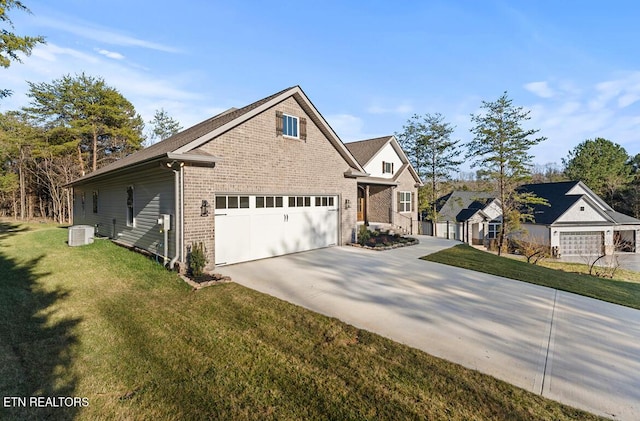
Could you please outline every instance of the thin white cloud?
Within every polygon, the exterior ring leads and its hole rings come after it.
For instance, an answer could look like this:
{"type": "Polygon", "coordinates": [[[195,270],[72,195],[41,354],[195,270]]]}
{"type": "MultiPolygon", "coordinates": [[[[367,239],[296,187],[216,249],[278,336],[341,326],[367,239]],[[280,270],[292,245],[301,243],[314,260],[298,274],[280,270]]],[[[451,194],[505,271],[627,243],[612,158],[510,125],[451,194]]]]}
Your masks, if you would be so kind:
{"type": "Polygon", "coordinates": [[[99,61],[97,58],[91,55],[72,48],[61,47],[55,44],[49,42],[49,43],[40,45],[33,49],[30,60],[23,58],[23,62],[27,61],[27,64],[33,58],[37,58],[49,62],[55,62],[60,60],[62,56],[66,56],[66,59],[72,58],[82,62],[95,64],[99,61]]]}
{"type": "Polygon", "coordinates": [[[394,106],[383,106],[378,103],[375,103],[367,108],[367,112],[371,114],[408,114],[413,111],[413,107],[409,103],[404,103],[394,106]]]}
{"type": "Polygon", "coordinates": [[[35,18],[37,22],[41,26],[59,30],[99,42],[105,44],[134,47],[138,47],[177,54],[179,50],[173,47],[123,34],[114,29],[106,28],[94,24],[83,22],[72,22],[69,20],[55,19],[41,16],[35,18]]]}
{"type": "Polygon", "coordinates": [[[117,52],[115,52],[103,49],[97,49],[96,47],[95,51],[96,51],[100,54],[112,59],[118,60],[122,60],[126,57],[125,56],[117,52]]]}
{"type": "Polygon", "coordinates": [[[364,124],[363,120],[360,118],[350,114],[335,114],[325,116],[330,125],[338,135],[342,141],[347,142],[361,140],[368,138],[369,136],[363,132],[364,124]]]}
{"type": "Polygon", "coordinates": [[[554,90],[550,88],[548,82],[544,81],[537,82],[533,82],[525,84],[524,87],[527,90],[542,98],[552,98],[555,94],[554,90]]]}

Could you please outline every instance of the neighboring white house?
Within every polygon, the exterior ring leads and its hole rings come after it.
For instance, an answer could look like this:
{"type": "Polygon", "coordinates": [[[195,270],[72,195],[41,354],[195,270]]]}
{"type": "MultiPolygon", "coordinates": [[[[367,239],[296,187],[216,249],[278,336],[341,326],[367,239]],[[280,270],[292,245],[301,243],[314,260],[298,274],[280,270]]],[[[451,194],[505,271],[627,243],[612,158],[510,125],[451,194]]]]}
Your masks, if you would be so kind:
{"type": "Polygon", "coordinates": [[[436,225],[430,220],[426,225],[425,233],[432,236],[435,227],[437,237],[459,240],[469,244],[484,244],[485,240],[495,239],[502,221],[499,201],[492,193],[475,191],[455,191],[438,199],[437,204],[438,217],[436,225]]]}
{"type": "MultiPolygon", "coordinates": [[[[579,181],[530,184],[519,187],[519,191],[531,193],[546,200],[548,204],[532,205],[530,210],[533,220],[522,224],[528,241],[547,244],[555,257],[608,254],[616,252],[640,252],[637,242],[640,237],[640,220],[615,211],[603,200],[583,183],[579,181]]],[[[484,192],[456,191],[439,199],[438,206],[437,236],[459,240],[471,244],[486,244],[486,240],[496,238],[502,220],[499,202],[493,194],[484,192]]],[[[432,222],[426,226],[434,226],[432,222]]]]}
{"type": "Polygon", "coordinates": [[[567,182],[530,184],[519,187],[521,191],[532,193],[547,200],[549,205],[536,205],[532,208],[534,221],[523,225],[531,238],[549,245],[553,254],[559,256],[605,254],[609,255],[616,251],[634,252],[638,253],[637,241],[640,236],[640,220],[615,211],[603,200],[583,183],[579,181],[569,181],[567,182]]]}

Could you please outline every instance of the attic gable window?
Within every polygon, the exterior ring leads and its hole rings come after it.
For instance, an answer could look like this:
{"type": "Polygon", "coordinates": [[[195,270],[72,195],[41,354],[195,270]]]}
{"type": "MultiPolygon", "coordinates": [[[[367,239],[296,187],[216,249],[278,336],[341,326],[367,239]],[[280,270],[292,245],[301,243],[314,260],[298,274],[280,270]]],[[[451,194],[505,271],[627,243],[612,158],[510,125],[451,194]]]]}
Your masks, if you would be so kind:
{"type": "Polygon", "coordinates": [[[382,172],[383,174],[387,173],[392,174],[394,173],[394,163],[390,162],[384,162],[383,160],[382,165],[382,172]]]}
{"type": "Polygon", "coordinates": [[[284,136],[303,140],[307,140],[306,118],[302,117],[298,117],[286,114],[281,111],[276,111],[276,132],[277,136],[284,136]]]}
{"type": "Polygon", "coordinates": [[[283,135],[291,137],[298,138],[298,118],[290,115],[283,114],[283,135]]]}

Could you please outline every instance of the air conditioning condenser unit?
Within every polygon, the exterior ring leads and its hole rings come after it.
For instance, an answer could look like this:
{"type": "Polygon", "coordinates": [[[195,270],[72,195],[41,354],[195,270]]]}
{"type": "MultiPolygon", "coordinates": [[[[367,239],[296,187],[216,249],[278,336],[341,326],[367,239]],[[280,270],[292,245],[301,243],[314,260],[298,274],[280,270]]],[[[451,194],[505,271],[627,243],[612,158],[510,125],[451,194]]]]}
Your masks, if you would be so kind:
{"type": "Polygon", "coordinates": [[[80,246],[89,244],[94,242],[94,234],[95,230],[93,226],[85,225],[77,225],[69,228],[68,239],[68,246],[80,246]]]}

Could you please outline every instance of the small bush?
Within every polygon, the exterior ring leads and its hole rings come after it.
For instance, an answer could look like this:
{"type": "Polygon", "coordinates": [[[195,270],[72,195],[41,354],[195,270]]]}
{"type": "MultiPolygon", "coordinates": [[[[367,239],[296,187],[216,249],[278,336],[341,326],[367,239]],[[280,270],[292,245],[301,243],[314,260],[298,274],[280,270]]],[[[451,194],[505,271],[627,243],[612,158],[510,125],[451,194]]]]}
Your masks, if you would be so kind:
{"type": "Polygon", "coordinates": [[[206,256],[206,248],[202,242],[192,244],[188,261],[190,271],[193,277],[197,277],[202,276],[204,272],[203,272],[208,260],[206,256]]]}
{"type": "Polygon", "coordinates": [[[358,243],[363,246],[367,244],[371,236],[371,234],[367,227],[365,225],[361,225],[359,228],[358,233],[358,243]]]}

